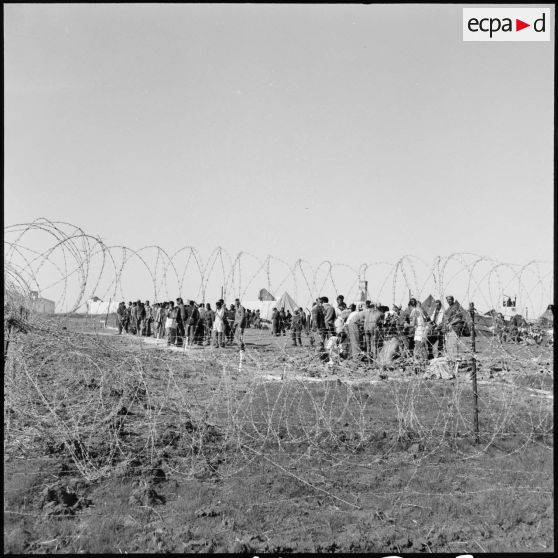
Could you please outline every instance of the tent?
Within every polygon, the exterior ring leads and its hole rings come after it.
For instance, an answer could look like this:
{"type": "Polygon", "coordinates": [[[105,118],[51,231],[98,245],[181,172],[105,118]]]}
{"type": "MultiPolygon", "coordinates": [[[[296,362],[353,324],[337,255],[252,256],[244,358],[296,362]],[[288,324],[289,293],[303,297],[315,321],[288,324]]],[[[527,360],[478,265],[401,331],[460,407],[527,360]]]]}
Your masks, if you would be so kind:
{"type": "Polygon", "coordinates": [[[553,313],[551,309],[547,307],[547,310],[539,317],[537,321],[538,325],[539,325],[544,328],[552,328],[553,326],[553,313]]]}
{"type": "Polygon", "coordinates": [[[241,303],[244,308],[253,311],[260,310],[260,318],[263,320],[271,321],[272,312],[274,307],[276,307],[276,301],[260,300],[251,301],[246,301],[244,299],[241,303]]]}
{"type": "Polygon", "coordinates": [[[273,301],[277,300],[275,298],[267,289],[264,288],[259,291],[258,300],[263,301],[273,301]]]}
{"type": "Polygon", "coordinates": [[[289,294],[285,291],[281,298],[277,301],[275,305],[278,310],[284,309],[285,311],[290,310],[292,315],[299,307],[299,306],[289,294]]]}

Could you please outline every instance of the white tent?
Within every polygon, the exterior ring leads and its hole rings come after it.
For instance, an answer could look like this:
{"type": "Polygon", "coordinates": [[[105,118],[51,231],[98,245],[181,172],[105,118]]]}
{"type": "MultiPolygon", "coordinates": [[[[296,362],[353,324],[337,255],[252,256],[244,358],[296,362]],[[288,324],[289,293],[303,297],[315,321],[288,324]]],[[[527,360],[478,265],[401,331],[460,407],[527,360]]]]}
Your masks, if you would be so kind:
{"type": "Polygon", "coordinates": [[[240,301],[243,307],[248,310],[254,311],[259,310],[261,319],[270,321],[273,309],[276,307],[277,303],[276,301],[272,301],[266,300],[263,301],[259,300],[253,301],[240,301]]]}
{"type": "Polygon", "coordinates": [[[285,311],[290,310],[292,314],[300,307],[289,294],[285,291],[281,297],[275,304],[278,310],[284,309],[285,311]]]}

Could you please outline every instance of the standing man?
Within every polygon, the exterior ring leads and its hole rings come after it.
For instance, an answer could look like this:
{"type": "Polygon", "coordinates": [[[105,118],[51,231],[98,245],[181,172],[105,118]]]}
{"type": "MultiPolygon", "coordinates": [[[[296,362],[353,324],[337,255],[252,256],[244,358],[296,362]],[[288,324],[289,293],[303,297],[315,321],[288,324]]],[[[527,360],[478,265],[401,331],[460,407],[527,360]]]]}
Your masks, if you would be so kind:
{"type": "Polygon", "coordinates": [[[334,307],[330,304],[327,296],[321,297],[322,306],[324,314],[325,330],[326,336],[335,335],[335,323],[336,313],[334,307]]]}
{"type": "Polygon", "coordinates": [[[235,336],[237,339],[239,345],[242,346],[243,344],[243,338],[244,330],[246,326],[246,310],[241,304],[238,298],[235,301],[235,309],[234,324],[235,336]]]}
{"type": "Polygon", "coordinates": [[[429,317],[430,325],[430,329],[428,337],[428,358],[430,359],[440,357],[444,348],[444,341],[443,324],[444,312],[442,308],[442,304],[440,300],[435,300],[435,308],[429,317]],[[434,350],[434,345],[436,345],[436,353],[434,350]]]}
{"type": "Polygon", "coordinates": [[[279,334],[279,313],[276,307],[274,307],[272,313],[271,319],[272,327],[272,336],[278,336],[279,334]]]}
{"type": "Polygon", "coordinates": [[[206,346],[211,344],[211,340],[213,328],[213,324],[215,319],[215,313],[212,309],[210,303],[207,303],[205,312],[204,317],[204,338],[206,346]]]}
{"type": "Polygon", "coordinates": [[[226,309],[224,302],[220,299],[216,304],[216,309],[212,328],[214,333],[214,345],[217,349],[225,346],[225,331],[226,309]]]}
{"type": "Polygon", "coordinates": [[[189,303],[186,314],[187,314],[185,325],[185,328],[189,345],[195,344],[196,339],[196,333],[200,317],[199,315],[199,311],[194,301],[190,299],[189,303]]]}
{"type": "Polygon", "coordinates": [[[460,359],[460,345],[462,345],[461,339],[467,328],[467,318],[465,310],[461,306],[452,296],[446,296],[448,307],[444,313],[443,324],[443,329],[446,333],[445,340],[445,346],[447,359],[450,364],[456,364],[460,359]]]}
{"type": "Polygon", "coordinates": [[[231,304],[229,309],[226,314],[227,318],[227,322],[228,326],[226,330],[227,341],[229,345],[233,345],[235,332],[234,324],[236,312],[236,308],[234,304],[231,304]]]}
{"type": "Polygon", "coordinates": [[[302,342],[301,335],[303,327],[303,315],[300,309],[296,309],[293,317],[291,323],[291,332],[293,344],[296,348],[298,342],[302,347],[302,342]]]}
{"type": "Polygon", "coordinates": [[[145,311],[144,326],[144,330],[143,334],[146,336],[151,336],[151,325],[153,321],[153,307],[150,306],[149,300],[146,300],[144,307],[145,311]]]}
{"type": "Polygon", "coordinates": [[[348,333],[350,345],[350,354],[351,358],[355,359],[361,354],[360,335],[359,327],[362,319],[362,315],[361,311],[358,311],[356,305],[352,304],[350,308],[350,312],[345,321],[345,328],[347,333],[348,333]]]}
{"type": "Polygon", "coordinates": [[[376,360],[378,355],[379,337],[379,329],[382,313],[379,309],[377,304],[371,302],[369,309],[365,311],[364,320],[364,332],[366,348],[366,352],[369,358],[376,360]]]}
{"type": "Polygon", "coordinates": [[[319,342],[322,349],[323,348],[325,337],[325,325],[323,308],[319,297],[314,303],[311,310],[310,324],[311,334],[310,342],[313,347],[317,338],[319,342]]]}
{"type": "Polygon", "coordinates": [[[143,335],[143,331],[145,319],[146,314],[144,304],[138,299],[136,308],[137,324],[137,332],[138,336],[143,335]]]}
{"type": "Polygon", "coordinates": [[[176,345],[182,347],[186,333],[186,325],[188,317],[188,311],[186,306],[185,306],[182,298],[179,296],[176,300],[177,318],[176,345]]]}
{"type": "Polygon", "coordinates": [[[173,301],[170,301],[165,322],[165,328],[167,332],[167,346],[176,345],[177,343],[178,317],[180,314],[179,308],[175,307],[173,301]]]}
{"type": "Polygon", "coordinates": [[[121,335],[123,328],[127,333],[127,328],[126,317],[127,313],[126,306],[124,302],[120,302],[117,311],[117,320],[118,334],[121,335]]]}
{"type": "Polygon", "coordinates": [[[336,311],[336,317],[339,317],[340,313],[344,310],[343,309],[347,307],[345,303],[344,302],[344,296],[342,295],[338,295],[336,299],[337,306],[336,311]]]}
{"type": "Polygon", "coordinates": [[[286,334],[285,330],[286,322],[286,316],[285,311],[283,306],[279,312],[279,334],[287,335],[286,334]]]}

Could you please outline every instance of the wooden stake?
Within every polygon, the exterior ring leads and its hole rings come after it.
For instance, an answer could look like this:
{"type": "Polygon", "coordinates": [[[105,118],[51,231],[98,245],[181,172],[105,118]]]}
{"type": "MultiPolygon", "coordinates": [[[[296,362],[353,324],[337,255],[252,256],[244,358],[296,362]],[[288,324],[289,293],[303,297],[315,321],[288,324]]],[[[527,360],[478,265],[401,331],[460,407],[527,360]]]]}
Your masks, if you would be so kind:
{"type": "Polygon", "coordinates": [[[475,312],[474,303],[470,302],[469,309],[472,322],[471,329],[472,368],[471,377],[472,381],[473,397],[474,428],[475,436],[475,443],[479,445],[479,431],[478,408],[477,372],[476,365],[476,359],[475,355],[476,349],[475,317],[475,312]]]}

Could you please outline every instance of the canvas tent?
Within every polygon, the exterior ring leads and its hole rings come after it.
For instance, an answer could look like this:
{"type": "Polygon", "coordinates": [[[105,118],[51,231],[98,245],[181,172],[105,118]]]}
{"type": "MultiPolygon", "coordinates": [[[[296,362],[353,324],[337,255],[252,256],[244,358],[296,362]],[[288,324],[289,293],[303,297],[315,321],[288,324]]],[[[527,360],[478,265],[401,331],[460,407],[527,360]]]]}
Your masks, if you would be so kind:
{"type": "Polygon", "coordinates": [[[276,301],[263,300],[265,301],[258,300],[246,301],[244,300],[240,302],[244,308],[253,311],[260,310],[260,318],[265,321],[271,321],[271,318],[273,309],[276,305],[276,301]]]}
{"type": "Polygon", "coordinates": [[[263,301],[273,301],[277,300],[275,298],[267,289],[264,288],[259,291],[258,300],[263,301]]]}
{"type": "Polygon", "coordinates": [[[284,309],[286,313],[289,309],[292,315],[299,307],[299,306],[289,294],[285,291],[281,298],[277,301],[275,305],[278,310],[284,309]]]}

